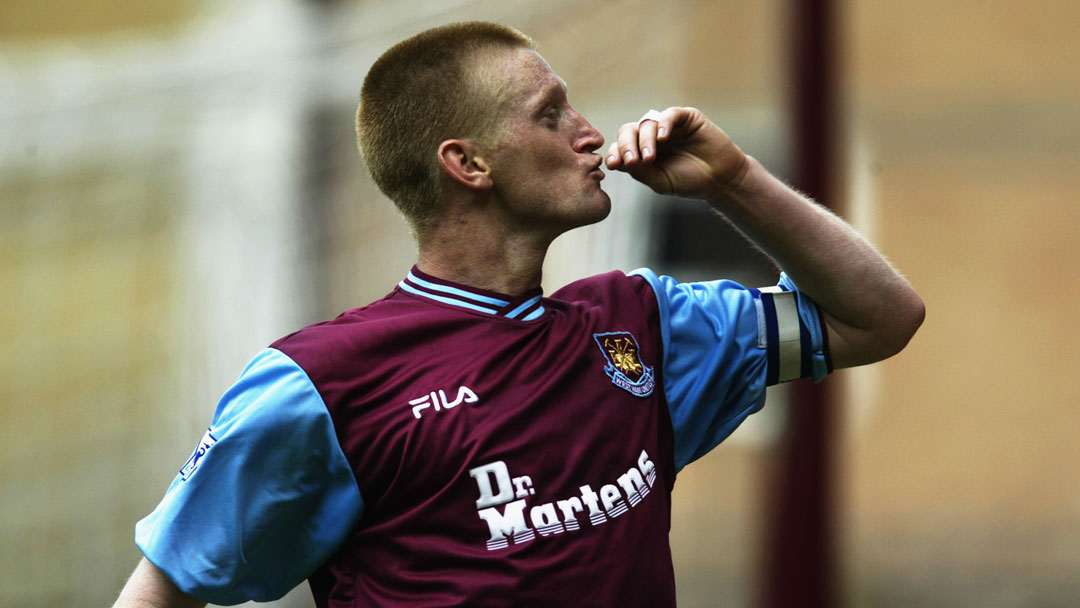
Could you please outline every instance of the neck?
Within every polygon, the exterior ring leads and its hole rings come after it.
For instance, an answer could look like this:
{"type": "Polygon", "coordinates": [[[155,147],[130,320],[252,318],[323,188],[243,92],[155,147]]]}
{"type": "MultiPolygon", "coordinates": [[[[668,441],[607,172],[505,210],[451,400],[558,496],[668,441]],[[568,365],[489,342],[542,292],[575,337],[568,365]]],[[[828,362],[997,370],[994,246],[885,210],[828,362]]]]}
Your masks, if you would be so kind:
{"type": "Polygon", "coordinates": [[[442,279],[512,296],[518,295],[540,286],[544,261],[550,241],[531,236],[509,234],[498,226],[472,226],[466,221],[458,221],[449,226],[443,224],[419,240],[419,253],[417,266],[422,272],[442,279]]]}

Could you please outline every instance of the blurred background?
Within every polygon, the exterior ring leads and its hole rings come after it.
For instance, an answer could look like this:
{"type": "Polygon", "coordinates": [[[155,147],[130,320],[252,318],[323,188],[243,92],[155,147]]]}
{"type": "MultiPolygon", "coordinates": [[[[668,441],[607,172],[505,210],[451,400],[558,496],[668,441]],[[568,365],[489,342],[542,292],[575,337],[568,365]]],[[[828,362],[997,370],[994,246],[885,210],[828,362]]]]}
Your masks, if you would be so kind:
{"type": "MultiPolygon", "coordinates": [[[[134,523],[151,510],[208,425],[216,400],[255,352],[279,336],[385,295],[413,264],[412,239],[391,205],[373,186],[354,149],[353,113],[362,78],[377,55],[399,39],[444,22],[481,18],[506,22],[528,33],[569,85],[571,102],[608,137],[650,107],[697,105],[778,175],[792,168],[791,3],[778,0],[659,3],[627,0],[593,2],[181,0],[165,3],[4,0],[0,16],[0,607],[110,605],[140,556],[132,540],[134,523]]],[[[873,239],[919,290],[928,306],[928,320],[906,352],[873,368],[843,371],[826,381],[840,408],[829,432],[838,606],[1080,606],[1080,373],[1077,263],[1080,259],[1080,42],[1080,3],[1064,0],[836,0],[837,98],[835,208],[873,239]]],[[[763,413],[678,478],[671,531],[681,606],[752,606],[774,580],[765,565],[776,438],[791,400],[781,388],[763,413]]],[[[770,283],[770,269],[697,204],[659,199],[618,174],[604,181],[616,207],[610,220],[558,240],[545,271],[545,290],[593,272],[646,265],[688,280],[720,275],[770,283]]],[[[302,586],[275,606],[310,607],[310,593],[302,586]]]]}

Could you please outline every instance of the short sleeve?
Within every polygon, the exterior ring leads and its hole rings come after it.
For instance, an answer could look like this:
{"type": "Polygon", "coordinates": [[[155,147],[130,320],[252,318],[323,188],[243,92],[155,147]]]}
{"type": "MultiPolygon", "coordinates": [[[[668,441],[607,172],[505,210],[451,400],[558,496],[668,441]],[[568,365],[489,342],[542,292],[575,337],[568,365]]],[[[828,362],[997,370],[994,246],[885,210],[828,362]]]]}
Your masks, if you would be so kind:
{"type": "Polygon", "coordinates": [[[676,471],[704,455],[732,432],[744,419],[764,406],[766,386],[803,377],[819,381],[828,373],[829,367],[820,313],[814,303],[798,291],[786,275],[782,275],[778,286],[752,290],[730,280],[681,284],[670,277],[657,275],[648,268],[632,272],[649,283],[657,299],[664,352],[662,384],[674,427],[676,471]]]}
{"type": "Polygon", "coordinates": [[[320,395],[305,372],[294,361],[276,349],[265,349],[252,360],[235,384],[220,401],[209,429],[154,511],[136,525],[136,543],[147,557],[185,592],[212,603],[230,605],[250,600],[269,601],[280,597],[299,584],[336,551],[363,514],[364,506],[354,475],[334,433],[332,422],[320,395]]]}

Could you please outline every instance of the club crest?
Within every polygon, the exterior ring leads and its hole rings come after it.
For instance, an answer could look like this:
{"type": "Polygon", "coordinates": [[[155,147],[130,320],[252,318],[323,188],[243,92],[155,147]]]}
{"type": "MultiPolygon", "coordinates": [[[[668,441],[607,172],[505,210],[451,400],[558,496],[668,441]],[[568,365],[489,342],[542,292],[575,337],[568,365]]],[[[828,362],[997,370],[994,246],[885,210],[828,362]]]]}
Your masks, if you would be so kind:
{"type": "Polygon", "coordinates": [[[652,367],[647,367],[641,358],[639,345],[635,337],[629,332],[617,332],[598,333],[593,336],[608,364],[603,368],[614,384],[638,397],[646,397],[652,394],[655,384],[652,367]]]}

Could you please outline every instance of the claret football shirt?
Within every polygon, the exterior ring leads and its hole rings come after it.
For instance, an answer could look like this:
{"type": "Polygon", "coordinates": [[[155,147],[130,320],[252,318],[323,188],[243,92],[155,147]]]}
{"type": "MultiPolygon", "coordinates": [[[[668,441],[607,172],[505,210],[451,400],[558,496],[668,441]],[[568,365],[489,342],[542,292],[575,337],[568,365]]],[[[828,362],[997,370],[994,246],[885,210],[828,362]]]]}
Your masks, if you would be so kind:
{"type": "Polygon", "coordinates": [[[318,606],[421,606],[675,605],[674,578],[668,541],[671,490],[677,471],[715,446],[763,404],[766,385],[802,377],[821,379],[829,370],[820,312],[784,275],[776,287],[750,290],[730,281],[682,284],[644,268],[628,275],[613,272],[576,281],[545,298],[539,290],[512,297],[434,278],[414,268],[386,298],[286,336],[258,354],[218,404],[211,425],[153,513],[137,524],[136,541],[146,556],[187,593],[218,604],[272,600],[308,578],[318,606]]]}

